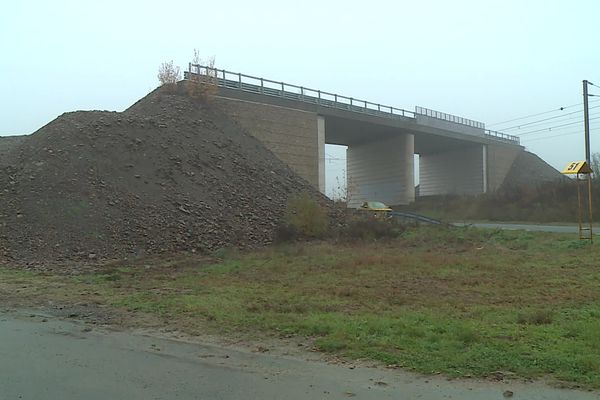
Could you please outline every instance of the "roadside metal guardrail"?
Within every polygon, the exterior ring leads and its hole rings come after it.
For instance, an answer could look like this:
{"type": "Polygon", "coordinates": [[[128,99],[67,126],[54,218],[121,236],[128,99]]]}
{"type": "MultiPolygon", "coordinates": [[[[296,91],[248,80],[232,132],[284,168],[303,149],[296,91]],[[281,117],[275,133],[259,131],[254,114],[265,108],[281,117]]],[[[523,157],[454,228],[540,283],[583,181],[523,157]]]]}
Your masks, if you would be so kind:
{"type": "Polygon", "coordinates": [[[419,222],[435,225],[440,225],[443,223],[439,220],[431,218],[421,215],[409,212],[392,211],[390,214],[393,217],[419,222]]]}
{"type": "MultiPolygon", "coordinates": [[[[203,75],[213,78],[219,87],[237,90],[287,99],[353,112],[395,119],[414,119],[417,114],[424,114],[418,111],[432,112],[436,115],[428,115],[428,116],[470,126],[474,123],[481,124],[482,130],[485,124],[464,118],[437,112],[420,107],[415,107],[415,112],[364,100],[300,86],[239,73],[196,64],[189,63],[188,70],[184,72],[184,79],[189,79],[191,75],[203,75]]],[[[520,143],[518,137],[505,134],[500,132],[485,130],[485,134],[504,141],[520,143]]]]}

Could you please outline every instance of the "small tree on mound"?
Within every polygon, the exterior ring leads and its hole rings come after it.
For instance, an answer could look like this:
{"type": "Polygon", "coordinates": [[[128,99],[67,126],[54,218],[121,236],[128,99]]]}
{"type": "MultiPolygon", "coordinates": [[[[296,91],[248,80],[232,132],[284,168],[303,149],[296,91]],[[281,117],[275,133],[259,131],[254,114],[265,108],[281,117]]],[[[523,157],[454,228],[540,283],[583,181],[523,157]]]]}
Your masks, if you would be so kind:
{"type": "Polygon", "coordinates": [[[179,66],[174,66],[172,59],[170,62],[163,62],[159,67],[158,76],[157,76],[161,86],[169,91],[174,91],[176,87],[177,82],[181,79],[181,74],[179,66]]]}
{"type": "Polygon", "coordinates": [[[600,179],[600,153],[596,152],[591,154],[590,166],[593,172],[592,176],[594,180],[599,181],[600,179]]]}
{"type": "Polygon", "coordinates": [[[201,59],[198,49],[194,49],[194,56],[192,62],[192,68],[189,72],[187,86],[190,97],[201,100],[205,102],[209,102],[215,97],[218,92],[217,76],[215,66],[215,60],[214,56],[206,60],[201,59]]]}
{"type": "Polygon", "coordinates": [[[318,202],[307,193],[302,193],[289,198],[288,205],[286,212],[285,221],[292,230],[298,235],[311,238],[321,238],[328,232],[328,218],[325,210],[320,206],[318,202]]]}

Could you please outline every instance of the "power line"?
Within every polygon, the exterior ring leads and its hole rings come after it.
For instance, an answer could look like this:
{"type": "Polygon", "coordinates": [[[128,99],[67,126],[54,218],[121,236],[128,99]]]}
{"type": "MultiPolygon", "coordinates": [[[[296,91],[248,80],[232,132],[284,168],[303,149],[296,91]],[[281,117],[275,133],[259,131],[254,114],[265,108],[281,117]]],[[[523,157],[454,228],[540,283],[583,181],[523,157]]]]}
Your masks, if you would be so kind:
{"type": "Polygon", "coordinates": [[[526,119],[533,117],[547,114],[559,111],[563,111],[563,110],[577,106],[581,105],[584,103],[579,103],[577,104],[571,105],[548,111],[538,113],[525,116],[512,119],[504,121],[491,124],[487,125],[490,126],[494,126],[501,125],[507,123],[516,121],[526,119]]]}
{"type": "MultiPolygon", "coordinates": [[[[570,113],[560,117],[565,119],[557,120],[551,120],[552,118],[536,121],[530,123],[528,129],[533,128],[537,126],[543,126],[552,123],[564,122],[567,121],[577,119],[581,121],[583,120],[583,116],[577,115],[566,118],[568,115],[577,114],[581,113],[578,111],[576,112],[570,113]]],[[[520,133],[514,131],[514,129],[520,129],[521,127],[526,126],[525,124],[514,127],[510,128],[512,129],[507,128],[502,130],[504,132],[511,131],[510,133],[515,135],[519,135],[520,133]]],[[[588,115],[592,116],[595,115],[600,115],[600,112],[596,112],[588,115]]],[[[589,108],[591,109],[595,108],[599,108],[600,106],[589,108]]]]}
{"type": "Polygon", "coordinates": [[[564,133],[563,133],[556,135],[540,137],[530,138],[526,138],[522,141],[529,143],[530,142],[540,141],[559,137],[576,135],[577,134],[582,134],[581,130],[576,130],[578,131],[571,131],[564,133]]]}
{"type": "MultiPolygon", "coordinates": [[[[502,128],[502,131],[507,131],[513,129],[519,129],[522,127],[531,125],[535,125],[544,122],[542,121],[547,121],[559,118],[563,118],[569,115],[577,114],[581,113],[581,110],[577,110],[579,111],[575,111],[561,115],[559,115],[542,119],[513,126],[505,128],[502,128]]],[[[590,107],[590,109],[599,108],[600,108],[600,105],[598,105],[594,107],[590,107]]],[[[568,118],[571,119],[573,118],[568,118]]]]}
{"type": "MultiPolygon", "coordinates": [[[[518,136],[522,136],[546,131],[551,131],[554,129],[572,125],[581,123],[581,121],[576,121],[570,123],[543,128],[518,134],[518,136]]],[[[600,119],[600,117],[595,117],[597,118],[591,118],[590,121],[593,120],[600,119]]]]}
{"type": "MultiPolygon", "coordinates": [[[[528,115],[507,120],[504,121],[491,124],[486,124],[489,128],[489,126],[493,126],[502,125],[507,123],[526,119],[542,115],[550,114],[551,113],[558,112],[574,107],[583,105],[583,103],[576,103],[578,104],[574,104],[547,111],[528,115]]],[[[589,102],[600,101],[600,99],[595,99],[597,100],[592,100],[589,102]]],[[[504,128],[496,128],[501,130],[504,128]]]]}
{"type": "Polygon", "coordinates": [[[528,138],[523,139],[524,143],[525,142],[539,141],[558,137],[566,136],[570,136],[578,134],[582,134],[582,129],[577,129],[579,130],[565,132],[557,135],[547,136],[542,137],[528,138]]]}
{"type": "Polygon", "coordinates": [[[594,87],[600,88],[600,86],[592,83],[592,82],[587,81],[588,84],[592,86],[596,86],[594,87]]]}
{"type": "Polygon", "coordinates": [[[333,161],[345,161],[345,158],[341,158],[333,156],[327,153],[325,153],[325,157],[323,157],[323,159],[330,162],[333,161]]]}

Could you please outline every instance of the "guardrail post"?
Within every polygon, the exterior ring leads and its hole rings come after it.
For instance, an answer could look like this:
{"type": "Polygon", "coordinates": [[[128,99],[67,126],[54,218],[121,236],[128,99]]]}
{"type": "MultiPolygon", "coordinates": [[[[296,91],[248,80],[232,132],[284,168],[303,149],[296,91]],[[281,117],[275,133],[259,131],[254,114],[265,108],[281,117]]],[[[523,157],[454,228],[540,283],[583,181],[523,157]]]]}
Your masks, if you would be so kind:
{"type": "Polygon", "coordinates": [[[378,109],[379,113],[381,111],[380,106],[380,104],[377,104],[378,109]]]}
{"type": "Polygon", "coordinates": [[[242,89],[242,80],[241,73],[238,73],[238,79],[239,89],[242,89]]]}
{"type": "Polygon", "coordinates": [[[300,87],[301,101],[304,101],[304,88],[302,87],[300,87]]]}
{"type": "Polygon", "coordinates": [[[223,86],[225,87],[227,86],[226,81],[226,73],[225,69],[222,70],[223,78],[223,86]]]}
{"type": "Polygon", "coordinates": [[[318,103],[320,106],[321,102],[321,92],[322,91],[318,90],[318,103]]]}
{"type": "Polygon", "coordinates": [[[261,84],[261,94],[265,93],[264,92],[264,79],[262,78],[260,78],[261,84]]]}
{"type": "Polygon", "coordinates": [[[336,106],[337,108],[337,101],[338,103],[337,96],[338,98],[337,94],[334,94],[334,103],[336,106]]]}
{"type": "Polygon", "coordinates": [[[281,84],[282,96],[280,97],[284,97],[285,88],[284,87],[284,82],[281,82],[281,84]]]}
{"type": "Polygon", "coordinates": [[[364,108],[366,111],[367,107],[367,101],[364,101],[364,108]]]}

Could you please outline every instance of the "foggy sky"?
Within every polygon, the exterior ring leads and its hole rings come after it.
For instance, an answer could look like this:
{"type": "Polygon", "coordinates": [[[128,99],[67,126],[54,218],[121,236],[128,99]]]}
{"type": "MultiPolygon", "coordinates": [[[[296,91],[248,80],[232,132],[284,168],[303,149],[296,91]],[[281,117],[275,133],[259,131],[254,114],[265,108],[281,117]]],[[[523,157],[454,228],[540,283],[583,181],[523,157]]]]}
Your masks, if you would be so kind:
{"type": "MultiPolygon", "coordinates": [[[[516,124],[493,125],[499,122],[574,105],[562,113],[581,111],[581,80],[587,79],[600,85],[600,54],[597,43],[600,33],[600,2],[590,1],[338,1],[231,1],[227,2],[183,1],[174,2],[132,1],[8,1],[2,3],[0,15],[0,47],[3,56],[0,65],[0,135],[30,134],[65,111],[96,109],[121,111],[156,87],[158,65],[172,59],[176,65],[186,66],[197,48],[204,57],[216,56],[216,67],[338,93],[410,110],[418,105],[484,122],[493,130],[516,124]]],[[[560,170],[569,161],[584,158],[582,123],[524,135],[521,143],[560,170]]],[[[344,150],[328,148],[328,186],[343,167],[344,150]]],[[[599,121],[592,121],[591,152],[600,152],[599,121]]],[[[555,124],[581,121],[581,115],[576,112],[555,124]]],[[[536,129],[514,128],[506,132],[516,134],[536,129]]],[[[561,115],[560,111],[545,114],[546,118],[561,115]]],[[[592,87],[590,92],[600,94],[600,88],[592,87]]],[[[517,123],[543,119],[544,115],[517,123]]],[[[533,127],[552,128],[552,123],[533,127]]]]}

